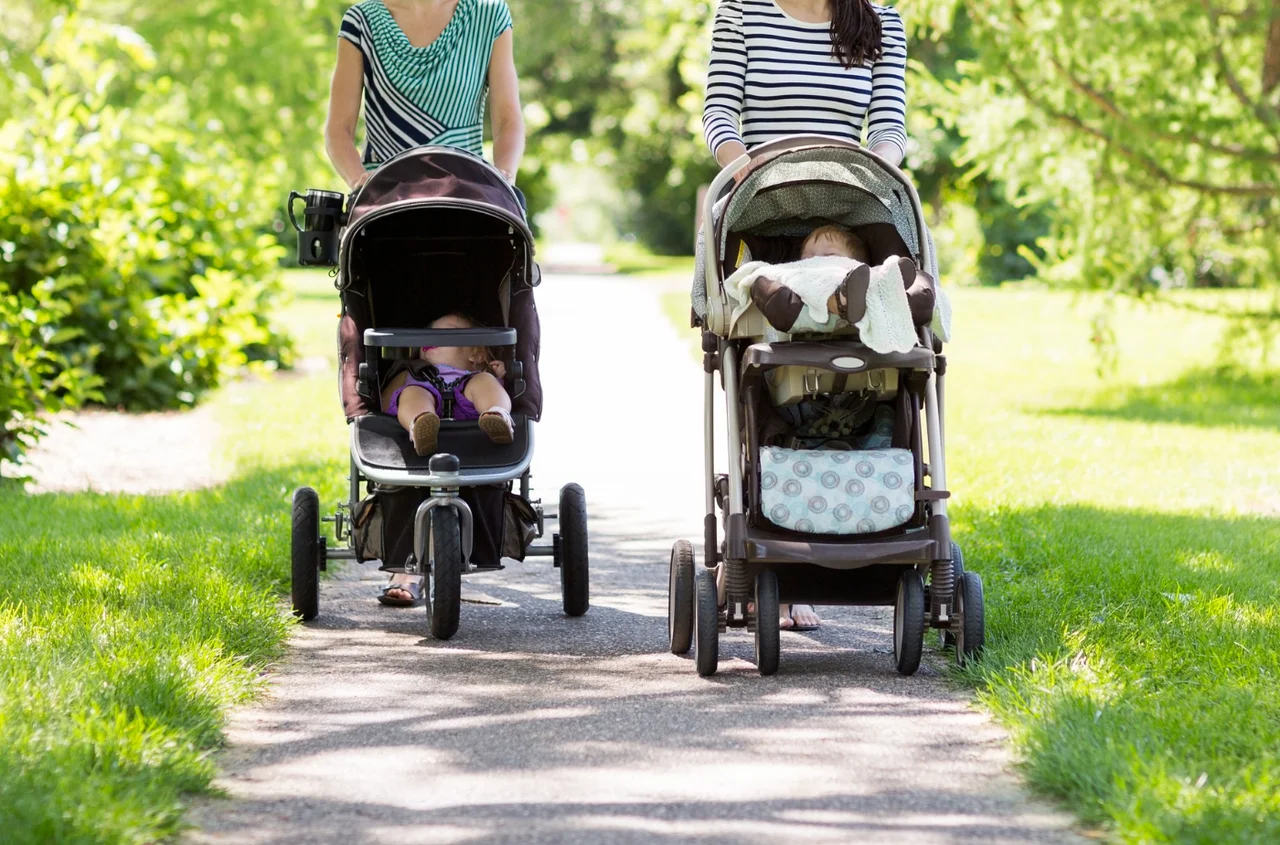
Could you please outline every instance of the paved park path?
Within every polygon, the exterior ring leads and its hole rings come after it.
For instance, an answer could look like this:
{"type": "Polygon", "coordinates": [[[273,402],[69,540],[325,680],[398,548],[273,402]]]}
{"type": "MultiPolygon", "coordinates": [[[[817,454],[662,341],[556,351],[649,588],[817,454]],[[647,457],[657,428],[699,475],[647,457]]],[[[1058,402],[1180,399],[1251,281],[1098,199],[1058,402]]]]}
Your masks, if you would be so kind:
{"type": "Polygon", "coordinates": [[[698,679],[690,659],[665,654],[666,569],[670,543],[681,536],[696,540],[700,532],[701,382],[687,335],[679,335],[662,314],[655,286],[611,278],[548,277],[540,292],[547,406],[535,463],[534,485],[549,502],[562,482],[579,481],[587,491],[591,522],[592,610],[580,620],[562,616],[557,575],[545,558],[468,580],[461,631],[447,644],[426,638],[424,611],[383,609],[372,599],[381,575],[353,567],[323,585],[320,619],[299,629],[266,697],[232,718],[220,784],[230,797],[198,805],[190,841],[224,843],[805,843],[1065,843],[1082,841],[1062,815],[1029,798],[1011,774],[1003,735],[946,680],[944,658],[930,657],[915,678],[900,678],[891,666],[890,609],[824,609],[825,628],[814,634],[784,633],[781,671],[772,679],[757,676],[746,634],[722,639],[720,674],[698,679]]]}

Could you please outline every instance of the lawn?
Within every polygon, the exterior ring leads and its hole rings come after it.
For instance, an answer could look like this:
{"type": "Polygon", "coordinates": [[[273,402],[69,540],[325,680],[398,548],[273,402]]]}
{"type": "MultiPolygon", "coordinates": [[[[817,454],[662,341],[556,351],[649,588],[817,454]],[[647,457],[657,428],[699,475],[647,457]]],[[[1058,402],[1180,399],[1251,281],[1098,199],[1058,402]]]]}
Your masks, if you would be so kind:
{"type": "MultiPolygon", "coordinates": [[[[1090,342],[1090,322],[1101,300],[1027,289],[953,291],[957,317],[947,386],[949,466],[956,534],[970,567],[984,575],[987,598],[988,650],[983,664],[963,677],[1013,734],[1029,781],[1122,843],[1274,843],[1280,841],[1280,471],[1280,375],[1260,368],[1217,368],[1224,322],[1174,307],[1121,303],[1114,314],[1120,355],[1116,374],[1100,380],[1090,342]]],[[[664,304],[675,326],[687,326],[687,297],[669,293],[664,304]]]]}
{"type": "MultiPolygon", "coordinates": [[[[1122,305],[1114,315],[1121,353],[1116,375],[1100,381],[1088,339],[1095,301],[1027,289],[956,291],[956,341],[950,349],[948,434],[957,537],[987,586],[989,647],[985,662],[962,678],[1013,732],[1029,781],[1123,842],[1242,843],[1280,841],[1280,481],[1280,380],[1262,369],[1217,371],[1220,322],[1174,308],[1122,305]]],[[[173,496],[26,495],[0,488],[0,828],[4,842],[153,842],[180,830],[183,801],[209,787],[226,709],[256,692],[263,669],[280,656],[290,625],[279,601],[285,589],[289,492],[303,482],[317,486],[326,502],[339,498],[345,467],[345,437],[330,371],[237,383],[211,399],[225,431],[224,455],[238,469],[231,482],[217,489],[173,496]]],[[[295,301],[284,316],[300,340],[300,357],[332,356],[335,297],[325,274],[292,274],[295,301]]],[[[677,295],[665,302],[676,326],[687,327],[687,304],[677,295]]]]}
{"type": "MultiPolygon", "coordinates": [[[[217,489],[171,496],[31,495],[0,486],[0,831],[4,843],[149,843],[179,830],[184,799],[207,789],[216,770],[208,754],[219,742],[227,708],[255,693],[263,669],[280,656],[291,624],[280,603],[287,573],[289,493],[300,483],[314,484],[329,501],[342,489],[345,433],[330,374],[238,383],[211,399],[226,433],[223,452],[238,470],[231,482],[217,489]]],[[[325,276],[295,276],[300,295],[287,314],[305,356],[332,355],[335,297],[325,276]]]]}

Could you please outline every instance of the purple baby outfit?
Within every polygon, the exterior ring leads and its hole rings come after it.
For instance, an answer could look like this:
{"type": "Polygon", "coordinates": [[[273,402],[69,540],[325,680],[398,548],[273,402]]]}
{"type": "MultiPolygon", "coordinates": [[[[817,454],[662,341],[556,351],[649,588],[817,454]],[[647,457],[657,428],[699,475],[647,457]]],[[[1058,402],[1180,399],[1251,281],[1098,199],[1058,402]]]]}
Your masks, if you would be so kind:
{"type": "MultiPolygon", "coordinates": [[[[479,373],[439,364],[436,369],[441,380],[453,394],[453,411],[451,418],[455,420],[478,420],[481,415],[469,399],[464,395],[464,391],[471,377],[479,373]]],[[[394,416],[398,413],[399,398],[404,389],[410,386],[420,387],[428,391],[434,397],[437,413],[442,409],[442,397],[439,389],[429,382],[415,378],[412,372],[409,372],[403,385],[394,392],[387,407],[387,413],[394,416]]]]}

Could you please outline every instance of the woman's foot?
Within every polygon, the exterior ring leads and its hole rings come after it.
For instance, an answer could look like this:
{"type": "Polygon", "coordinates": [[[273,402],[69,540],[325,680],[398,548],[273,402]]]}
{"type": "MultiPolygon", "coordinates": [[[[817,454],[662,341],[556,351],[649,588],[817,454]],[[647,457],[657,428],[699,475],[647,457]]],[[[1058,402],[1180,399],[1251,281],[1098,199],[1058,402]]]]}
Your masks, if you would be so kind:
{"type": "Polygon", "coordinates": [[[411,440],[417,456],[427,456],[433,454],[436,448],[440,426],[440,417],[432,411],[426,411],[414,418],[410,431],[411,440]]]}
{"type": "Polygon", "coordinates": [[[404,607],[413,607],[420,601],[422,580],[420,576],[413,576],[405,574],[394,574],[389,583],[378,597],[379,602],[387,606],[404,607]]]}
{"type": "Polygon", "coordinates": [[[478,423],[481,429],[495,444],[508,444],[514,441],[514,424],[510,413],[501,407],[495,407],[481,414],[478,423]]]}
{"type": "Polygon", "coordinates": [[[791,617],[793,621],[792,631],[814,631],[820,628],[820,620],[813,607],[806,605],[791,605],[791,617]]]}

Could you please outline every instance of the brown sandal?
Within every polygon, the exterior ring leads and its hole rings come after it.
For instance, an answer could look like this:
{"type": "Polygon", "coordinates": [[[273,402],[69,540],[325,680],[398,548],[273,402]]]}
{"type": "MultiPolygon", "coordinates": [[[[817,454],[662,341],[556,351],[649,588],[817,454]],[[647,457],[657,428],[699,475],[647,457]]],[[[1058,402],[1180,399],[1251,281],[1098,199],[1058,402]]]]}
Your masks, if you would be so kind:
{"type": "Polygon", "coordinates": [[[495,444],[508,444],[514,441],[514,424],[509,412],[501,408],[493,408],[480,416],[478,423],[481,429],[495,444]]]}
{"type": "Polygon", "coordinates": [[[440,426],[440,417],[432,411],[426,411],[414,418],[410,432],[410,436],[415,452],[419,456],[427,456],[434,453],[437,445],[440,426]]]}

